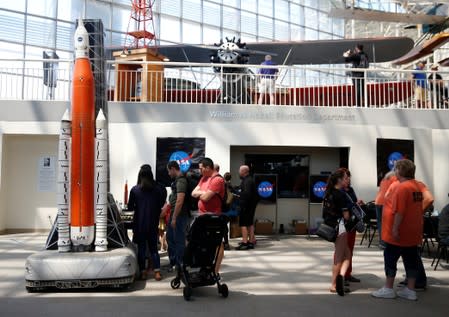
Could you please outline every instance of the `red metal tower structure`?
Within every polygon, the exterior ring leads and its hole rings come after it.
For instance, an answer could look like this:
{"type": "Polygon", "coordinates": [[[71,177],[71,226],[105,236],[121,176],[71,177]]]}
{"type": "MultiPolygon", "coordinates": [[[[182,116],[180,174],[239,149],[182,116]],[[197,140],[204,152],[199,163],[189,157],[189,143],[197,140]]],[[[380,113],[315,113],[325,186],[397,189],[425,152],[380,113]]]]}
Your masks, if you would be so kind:
{"type": "Polygon", "coordinates": [[[153,16],[153,12],[152,8],[155,0],[131,0],[132,5],[132,9],[128,25],[128,29],[126,35],[124,49],[132,48],[147,48],[156,46],[156,38],[155,33],[153,16]]]}

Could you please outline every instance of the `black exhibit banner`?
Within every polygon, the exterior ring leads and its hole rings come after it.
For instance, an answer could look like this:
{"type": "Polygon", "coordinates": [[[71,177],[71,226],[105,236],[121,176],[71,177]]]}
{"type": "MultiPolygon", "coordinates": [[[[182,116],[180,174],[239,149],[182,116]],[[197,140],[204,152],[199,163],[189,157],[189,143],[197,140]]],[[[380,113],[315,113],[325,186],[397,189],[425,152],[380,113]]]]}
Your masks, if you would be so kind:
{"type": "Polygon", "coordinates": [[[414,161],[414,140],[388,139],[383,139],[379,138],[377,141],[377,185],[379,186],[380,182],[383,178],[388,172],[393,170],[396,161],[402,159],[409,159],[414,161]]]}
{"type": "Polygon", "coordinates": [[[324,196],[326,188],[329,175],[321,174],[317,175],[310,175],[310,181],[309,179],[310,189],[310,203],[322,203],[324,196]]]}
{"type": "Polygon", "coordinates": [[[277,199],[277,174],[254,174],[254,179],[259,197],[259,202],[269,204],[275,204],[277,199]]]}
{"type": "Polygon", "coordinates": [[[168,162],[174,160],[178,162],[183,173],[188,173],[200,176],[199,163],[205,156],[205,150],[206,138],[196,138],[170,137],[168,138],[157,138],[156,153],[156,180],[167,187],[169,187],[172,181],[168,175],[166,167],[168,162]]]}

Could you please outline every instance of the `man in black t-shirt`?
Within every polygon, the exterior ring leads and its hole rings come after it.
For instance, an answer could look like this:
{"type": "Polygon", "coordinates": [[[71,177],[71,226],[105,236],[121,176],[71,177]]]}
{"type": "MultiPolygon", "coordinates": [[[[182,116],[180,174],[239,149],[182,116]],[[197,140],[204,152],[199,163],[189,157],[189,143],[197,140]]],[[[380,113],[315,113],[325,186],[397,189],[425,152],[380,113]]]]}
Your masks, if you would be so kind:
{"type": "Polygon", "coordinates": [[[363,69],[369,68],[369,59],[367,54],[363,50],[363,44],[357,44],[354,51],[349,50],[344,53],[343,56],[345,58],[345,62],[352,63],[352,68],[354,69],[351,74],[354,89],[355,99],[356,106],[360,107],[364,105],[365,81],[365,72],[354,70],[358,68],[363,69]]]}
{"type": "Polygon", "coordinates": [[[449,96],[449,92],[447,86],[446,88],[441,74],[437,73],[438,69],[438,64],[431,65],[431,70],[436,73],[431,73],[428,77],[429,82],[429,86],[431,93],[431,99],[432,105],[435,102],[434,108],[443,107],[441,108],[447,107],[448,100],[449,96]]]}
{"type": "Polygon", "coordinates": [[[168,251],[171,267],[175,266],[179,269],[181,267],[183,258],[189,221],[189,207],[187,201],[186,193],[188,192],[188,182],[186,177],[181,172],[178,162],[174,161],[170,161],[167,165],[168,174],[173,180],[171,187],[172,191],[169,197],[169,201],[171,212],[167,228],[167,233],[168,251]]]}
{"type": "Polygon", "coordinates": [[[239,226],[241,227],[242,235],[242,241],[237,248],[237,250],[244,250],[253,249],[255,244],[254,225],[254,220],[255,212],[258,201],[258,196],[256,186],[254,180],[250,175],[250,171],[248,165],[242,165],[239,170],[239,174],[241,179],[240,192],[240,205],[239,226]]]}

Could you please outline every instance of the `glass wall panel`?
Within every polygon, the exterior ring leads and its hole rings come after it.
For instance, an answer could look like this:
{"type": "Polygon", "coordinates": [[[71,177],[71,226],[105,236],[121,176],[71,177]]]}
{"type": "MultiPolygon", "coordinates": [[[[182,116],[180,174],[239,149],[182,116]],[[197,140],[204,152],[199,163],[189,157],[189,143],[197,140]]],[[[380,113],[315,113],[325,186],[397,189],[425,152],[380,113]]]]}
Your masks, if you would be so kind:
{"type": "Polygon", "coordinates": [[[189,22],[185,21],[182,26],[182,30],[183,34],[182,39],[182,43],[187,43],[198,44],[202,43],[202,40],[201,27],[199,23],[189,22]]]}
{"type": "Polygon", "coordinates": [[[257,15],[252,13],[245,12],[241,12],[241,31],[246,33],[250,33],[255,35],[257,32],[257,15]]]}
{"type": "Polygon", "coordinates": [[[28,16],[26,26],[26,44],[50,48],[55,48],[55,31],[56,21],[30,16],[28,16]]]}
{"type": "Polygon", "coordinates": [[[175,42],[179,42],[181,41],[180,34],[180,22],[178,18],[171,17],[167,16],[161,16],[161,22],[160,39],[175,42]]]}
{"type": "Polygon", "coordinates": [[[240,14],[239,10],[233,8],[223,7],[223,27],[225,28],[229,28],[235,30],[239,30],[240,28],[239,22],[240,20],[240,14]]]}
{"type": "Polygon", "coordinates": [[[259,1],[258,4],[258,14],[270,17],[273,17],[273,0],[265,0],[263,1],[259,1]]]}
{"type": "Polygon", "coordinates": [[[276,22],[275,25],[275,40],[284,41],[288,41],[290,38],[289,24],[286,22],[276,22]]]}
{"type": "Polygon", "coordinates": [[[287,0],[279,0],[277,1],[276,1],[274,10],[275,12],[275,18],[278,19],[286,21],[290,20],[289,19],[289,1],[287,0]]]}
{"type": "Polygon", "coordinates": [[[183,18],[198,22],[202,21],[201,20],[201,1],[199,0],[186,0],[182,2],[182,4],[183,18]]]}
{"type": "MultiPolygon", "coordinates": [[[[160,13],[174,16],[179,17],[181,14],[181,0],[172,0],[170,1],[160,1],[160,13]]],[[[186,3],[191,1],[184,1],[186,3]]]]}
{"type": "Polygon", "coordinates": [[[219,5],[210,3],[204,2],[203,9],[203,22],[206,24],[217,26],[221,26],[221,12],[220,7],[219,5]]]}
{"type": "Polygon", "coordinates": [[[130,17],[130,13],[129,9],[127,9],[120,7],[112,7],[112,25],[111,29],[115,31],[117,31],[126,32],[127,30],[130,17]]]}
{"type": "Polygon", "coordinates": [[[258,35],[261,37],[265,37],[271,39],[273,39],[273,20],[270,18],[259,16],[258,25],[258,35]]]}
{"type": "Polygon", "coordinates": [[[23,43],[24,37],[24,15],[22,14],[8,12],[4,11],[0,11],[0,40],[3,40],[18,43],[23,43]]]}
{"type": "Polygon", "coordinates": [[[257,13],[257,0],[242,0],[241,3],[241,9],[244,10],[255,13],[257,13]]]}
{"type": "Polygon", "coordinates": [[[111,5],[106,3],[95,1],[96,2],[88,1],[87,0],[86,17],[88,19],[101,19],[103,23],[103,27],[106,28],[110,29],[111,27],[111,5]]]}
{"type": "Polygon", "coordinates": [[[69,51],[73,51],[74,47],[73,42],[74,28],[74,24],[59,21],[57,24],[56,39],[56,45],[57,49],[65,50],[69,51]]]}
{"type": "Polygon", "coordinates": [[[218,43],[219,42],[221,38],[221,34],[220,29],[215,27],[203,26],[203,43],[208,44],[218,43]]]}
{"type": "MultiPolygon", "coordinates": [[[[56,17],[56,13],[57,5],[58,0],[36,0],[32,1],[27,1],[27,13],[43,16],[51,18],[55,18],[56,17]]],[[[15,2],[15,0],[13,1],[7,1],[10,2],[15,2]]]]}
{"type": "Polygon", "coordinates": [[[85,1],[83,0],[59,0],[58,7],[58,19],[64,20],[67,21],[71,21],[73,22],[81,16],[84,16],[85,8],[85,1]]]}

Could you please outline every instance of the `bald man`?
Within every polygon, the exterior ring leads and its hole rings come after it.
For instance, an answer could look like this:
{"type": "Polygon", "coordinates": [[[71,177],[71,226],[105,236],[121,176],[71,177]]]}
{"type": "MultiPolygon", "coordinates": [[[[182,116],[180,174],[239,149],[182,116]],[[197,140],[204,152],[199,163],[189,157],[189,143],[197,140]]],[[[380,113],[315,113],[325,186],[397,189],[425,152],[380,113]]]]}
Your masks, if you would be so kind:
{"type": "Polygon", "coordinates": [[[241,191],[240,196],[240,206],[241,208],[239,218],[239,226],[241,227],[242,237],[242,241],[237,248],[237,250],[244,250],[253,249],[256,242],[254,232],[254,220],[255,212],[258,200],[258,196],[256,186],[252,176],[250,176],[250,168],[246,165],[242,165],[239,170],[239,174],[241,179],[241,183],[240,187],[241,191]]]}

